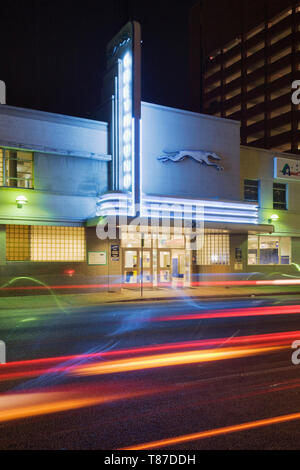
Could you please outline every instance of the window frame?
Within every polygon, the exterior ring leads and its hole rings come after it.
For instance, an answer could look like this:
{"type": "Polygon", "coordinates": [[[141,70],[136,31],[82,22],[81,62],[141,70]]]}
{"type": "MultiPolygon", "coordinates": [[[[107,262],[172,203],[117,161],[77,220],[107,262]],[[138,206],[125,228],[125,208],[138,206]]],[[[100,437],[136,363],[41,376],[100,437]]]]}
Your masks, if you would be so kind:
{"type": "Polygon", "coordinates": [[[206,229],[202,240],[201,247],[197,248],[196,256],[197,260],[197,265],[200,266],[210,267],[217,266],[230,266],[231,261],[230,248],[230,236],[229,232],[218,229],[206,229]]]}
{"type": "Polygon", "coordinates": [[[71,226],[33,225],[6,224],[6,262],[9,263],[69,263],[84,263],[87,259],[87,241],[85,228],[81,226],[71,226]],[[64,243],[61,242],[63,236],[64,243]],[[77,259],[79,254],[81,259],[77,259]],[[58,259],[63,257],[65,259],[58,259]]]}
{"type": "Polygon", "coordinates": [[[284,211],[288,210],[288,184],[286,183],[281,183],[274,181],[273,182],[273,209],[276,210],[284,210],[284,211]],[[282,191],[285,195],[285,207],[279,207],[275,205],[277,204],[282,204],[277,202],[274,199],[274,191],[276,190],[280,190],[280,188],[275,188],[275,184],[276,185],[284,187],[284,191],[282,191]]]}
{"type": "Polygon", "coordinates": [[[34,152],[24,149],[7,148],[1,147],[2,154],[0,157],[2,160],[2,178],[0,178],[0,183],[2,180],[2,184],[0,184],[0,187],[11,188],[26,190],[30,190],[34,189],[34,152]],[[7,162],[12,160],[23,162],[31,162],[31,177],[27,179],[28,178],[16,177],[7,177],[6,172],[7,162]],[[30,187],[17,186],[13,186],[7,183],[7,179],[8,181],[12,180],[17,181],[18,185],[18,181],[30,181],[30,187]],[[32,158],[27,160],[22,158],[18,158],[18,154],[19,152],[31,154],[32,158]],[[10,157],[8,153],[12,151],[15,151],[17,155],[17,158],[10,157]]]}
{"type": "MultiPolygon", "coordinates": [[[[258,179],[244,178],[244,188],[243,186],[244,194],[244,201],[258,203],[256,204],[260,205],[260,189],[261,185],[260,184],[260,180],[258,179]],[[246,199],[246,181],[249,182],[256,182],[257,184],[257,200],[250,199],[246,199]]],[[[248,186],[249,188],[249,185],[248,186]]]]}
{"type": "Polygon", "coordinates": [[[247,244],[247,266],[289,266],[293,263],[292,258],[292,237],[286,236],[278,236],[270,235],[272,236],[264,235],[251,235],[252,237],[256,237],[257,241],[257,246],[256,263],[250,264],[249,263],[249,237],[248,235],[247,244]],[[266,237],[273,238],[277,238],[279,243],[278,250],[278,258],[279,262],[277,264],[275,263],[260,263],[261,253],[261,239],[266,237]],[[289,239],[290,248],[289,259],[289,263],[282,263],[282,239],[285,238],[289,239]]]}

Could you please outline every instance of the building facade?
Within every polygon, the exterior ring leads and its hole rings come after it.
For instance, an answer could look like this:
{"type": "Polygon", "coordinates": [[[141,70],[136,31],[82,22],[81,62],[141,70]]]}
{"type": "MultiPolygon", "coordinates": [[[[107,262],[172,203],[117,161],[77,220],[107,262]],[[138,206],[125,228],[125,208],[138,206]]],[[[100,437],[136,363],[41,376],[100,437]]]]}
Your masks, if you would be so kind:
{"type": "Polygon", "coordinates": [[[192,92],[191,101],[192,109],[217,116],[239,120],[241,124],[241,144],[245,145],[294,153],[298,153],[300,147],[299,120],[299,107],[292,102],[292,83],[300,78],[299,71],[300,55],[300,2],[295,0],[285,1],[275,0],[256,1],[252,2],[228,0],[224,2],[204,2],[203,7],[199,4],[191,10],[191,86],[192,92]]]}
{"type": "Polygon", "coordinates": [[[300,248],[300,210],[297,202],[300,196],[300,160],[296,155],[243,146],[241,146],[241,190],[244,200],[257,202],[259,206],[260,223],[268,223],[273,225],[274,231],[270,236],[249,234],[244,241],[244,258],[247,273],[256,272],[263,276],[274,277],[290,275],[297,277],[299,272],[300,248]]]}
{"type": "Polygon", "coordinates": [[[91,291],[144,287],[155,288],[192,286],[199,281],[217,279],[245,279],[276,274],[294,276],[300,256],[300,230],[297,203],[300,191],[297,156],[240,146],[240,123],[236,121],[142,102],[139,93],[140,36],[138,26],[130,24],[110,43],[105,103],[99,112],[102,120],[90,120],[1,105],[0,110],[0,284],[13,293],[42,289],[80,289],[91,291]]]}

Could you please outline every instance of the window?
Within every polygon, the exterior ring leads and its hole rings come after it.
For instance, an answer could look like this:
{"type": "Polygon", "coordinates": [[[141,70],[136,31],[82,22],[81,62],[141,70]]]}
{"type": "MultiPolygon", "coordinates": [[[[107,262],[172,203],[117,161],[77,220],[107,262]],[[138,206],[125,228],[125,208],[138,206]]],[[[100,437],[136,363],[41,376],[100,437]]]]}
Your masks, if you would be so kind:
{"type": "Polygon", "coordinates": [[[277,183],[273,183],[273,209],[276,209],[287,210],[287,185],[285,184],[277,183]]]}
{"type": "Polygon", "coordinates": [[[218,230],[206,229],[204,235],[201,241],[202,246],[197,251],[197,265],[228,265],[230,261],[230,253],[229,234],[218,230]]]}
{"type": "Polygon", "coordinates": [[[3,186],[3,175],[4,177],[3,172],[3,155],[4,153],[2,149],[0,149],[0,186],[3,186]]]}
{"type": "Polygon", "coordinates": [[[55,262],[66,261],[85,261],[85,233],[83,227],[44,226],[6,225],[6,257],[7,261],[38,261],[42,262],[49,261],[55,262]]]}
{"type": "Polygon", "coordinates": [[[244,200],[246,201],[259,203],[259,181],[257,180],[245,179],[244,182],[244,200]]]}
{"type": "Polygon", "coordinates": [[[284,265],[291,264],[291,237],[256,236],[252,235],[248,237],[248,265],[284,265]]]}
{"type": "Polygon", "coordinates": [[[6,225],[6,259],[9,261],[13,260],[18,261],[26,261],[30,260],[30,226],[22,225],[6,225]]]}
{"type": "MultiPolygon", "coordinates": [[[[124,248],[141,248],[142,246],[142,242],[141,233],[132,231],[126,231],[126,227],[123,226],[121,232],[121,246],[124,248]]],[[[151,234],[144,233],[143,236],[144,242],[143,247],[146,248],[151,248],[151,234]]]]}
{"type": "Polygon", "coordinates": [[[33,188],[33,156],[32,152],[22,151],[16,150],[0,149],[0,185],[2,186],[26,188],[33,188]]]}

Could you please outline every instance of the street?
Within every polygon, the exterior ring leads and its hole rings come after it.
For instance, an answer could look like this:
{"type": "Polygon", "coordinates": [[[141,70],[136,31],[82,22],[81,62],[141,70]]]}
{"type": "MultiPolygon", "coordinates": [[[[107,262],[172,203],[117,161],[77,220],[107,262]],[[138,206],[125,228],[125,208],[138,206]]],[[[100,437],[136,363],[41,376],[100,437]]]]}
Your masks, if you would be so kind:
{"type": "Polygon", "coordinates": [[[299,409],[299,366],[292,364],[292,342],[300,338],[300,308],[297,304],[297,296],[276,296],[266,298],[214,300],[185,300],[174,302],[154,302],[114,304],[83,308],[27,310],[21,309],[2,312],[0,337],[7,345],[7,364],[1,365],[0,388],[0,449],[170,449],[174,450],[229,449],[298,449],[300,444],[299,409]]]}

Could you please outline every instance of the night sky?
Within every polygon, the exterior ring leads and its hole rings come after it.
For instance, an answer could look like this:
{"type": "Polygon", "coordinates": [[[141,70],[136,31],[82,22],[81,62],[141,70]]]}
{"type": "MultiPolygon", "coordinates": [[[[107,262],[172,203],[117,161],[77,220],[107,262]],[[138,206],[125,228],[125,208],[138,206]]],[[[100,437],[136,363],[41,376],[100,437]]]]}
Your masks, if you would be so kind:
{"type": "Polygon", "coordinates": [[[128,20],[133,19],[140,21],[142,28],[142,100],[185,109],[189,109],[189,59],[188,14],[189,8],[198,0],[112,0],[108,2],[92,0],[77,2],[69,0],[11,0],[1,5],[1,67],[0,78],[6,82],[7,92],[7,104],[46,111],[90,118],[101,103],[101,85],[105,67],[105,52],[106,44],[128,20]]]}

